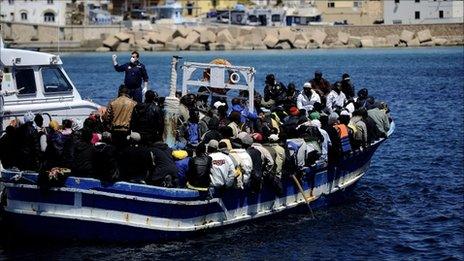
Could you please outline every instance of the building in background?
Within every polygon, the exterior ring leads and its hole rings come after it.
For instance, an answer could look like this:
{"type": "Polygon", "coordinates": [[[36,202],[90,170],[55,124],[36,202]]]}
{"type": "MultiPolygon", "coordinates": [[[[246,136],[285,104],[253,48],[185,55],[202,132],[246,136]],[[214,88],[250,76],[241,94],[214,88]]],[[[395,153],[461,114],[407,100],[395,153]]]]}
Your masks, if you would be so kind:
{"type": "MultiPolygon", "coordinates": [[[[384,1],[378,0],[318,0],[314,2],[316,7],[322,14],[322,20],[325,22],[332,22],[345,24],[362,25],[370,25],[376,23],[380,23],[383,19],[383,9],[384,1]]],[[[390,2],[396,0],[385,0],[385,2],[390,2]]],[[[407,0],[411,2],[415,0],[407,0]]]]}
{"type": "Polygon", "coordinates": [[[463,0],[386,0],[384,6],[384,18],[385,24],[420,24],[443,23],[463,23],[463,0]]]}
{"type": "Polygon", "coordinates": [[[0,21],[37,24],[46,24],[50,25],[63,26],[72,24],[76,25],[95,24],[111,24],[111,17],[108,11],[110,0],[35,0],[31,1],[17,0],[0,0],[0,21]]]}
{"type": "Polygon", "coordinates": [[[68,1],[46,0],[28,1],[0,0],[0,21],[25,23],[40,24],[46,24],[64,26],[66,23],[66,5],[68,1]]]}

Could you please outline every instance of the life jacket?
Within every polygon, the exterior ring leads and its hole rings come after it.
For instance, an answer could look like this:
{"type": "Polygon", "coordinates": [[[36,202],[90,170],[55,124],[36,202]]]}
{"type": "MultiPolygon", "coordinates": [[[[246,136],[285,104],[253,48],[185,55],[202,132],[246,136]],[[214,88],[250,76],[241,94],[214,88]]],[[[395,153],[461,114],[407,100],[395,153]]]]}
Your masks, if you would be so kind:
{"type": "Polygon", "coordinates": [[[188,125],[187,129],[188,135],[188,143],[191,144],[198,144],[200,141],[200,137],[199,124],[197,123],[193,123],[189,122],[188,125]]]}
{"type": "Polygon", "coordinates": [[[336,128],[340,138],[341,144],[341,148],[343,153],[346,153],[351,151],[351,148],[349,136],[349,130],[347,126],[343,124],[338,124],[334,126],[336,128]]]}

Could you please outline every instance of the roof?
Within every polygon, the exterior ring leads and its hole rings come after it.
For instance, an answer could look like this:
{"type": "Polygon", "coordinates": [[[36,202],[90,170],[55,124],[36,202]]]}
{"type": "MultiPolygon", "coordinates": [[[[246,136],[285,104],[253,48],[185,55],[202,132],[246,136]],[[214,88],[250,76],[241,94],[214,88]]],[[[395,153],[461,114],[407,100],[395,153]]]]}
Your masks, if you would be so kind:
{"type": "Polygon", "coordinates": [[[46,65],[55,64],[62,64],[62,62],[58,55],[54,55],[52,54],[32,51],[16,49],[3,48],[3,44],[0,44],[0,51],[1,53],[0,57],[0,61],[3,66],[13,66],[14,63],[17,66],[46,65]]]}
{"type": "Polygon", "coordinates": [[[310,17],[313,17],[318,16],[322,14],[317,8],[311,7],[304,7],[302,8],[288,8],[287,11],[287,16],[310,17]]]}

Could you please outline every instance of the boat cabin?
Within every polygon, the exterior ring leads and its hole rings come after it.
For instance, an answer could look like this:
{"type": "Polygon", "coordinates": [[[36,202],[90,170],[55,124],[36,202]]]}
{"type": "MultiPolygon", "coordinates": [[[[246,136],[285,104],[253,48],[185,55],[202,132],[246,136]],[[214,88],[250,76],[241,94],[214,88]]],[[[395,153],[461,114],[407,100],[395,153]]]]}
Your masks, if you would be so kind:
{"type": "Polygon", "coordinates": [[[86,117],[93,111],[97,110],[100,106],[92,102],[83,100],[76,88],[62,66],[62,62],[59,56],[51,54],[31,51],[5,48],[2,41],[0,39],[0,69],[3,73],[3,80],[0,86],[0,125],[2,130],[8,125],[10,121],[16,118],[21,119],[26,112],[30,111],[34,113],[42,113],[50,116],[44,118],[47,123],[50,117],[51,117],[60,121],[65,118],[82,120],[86,117]]]}

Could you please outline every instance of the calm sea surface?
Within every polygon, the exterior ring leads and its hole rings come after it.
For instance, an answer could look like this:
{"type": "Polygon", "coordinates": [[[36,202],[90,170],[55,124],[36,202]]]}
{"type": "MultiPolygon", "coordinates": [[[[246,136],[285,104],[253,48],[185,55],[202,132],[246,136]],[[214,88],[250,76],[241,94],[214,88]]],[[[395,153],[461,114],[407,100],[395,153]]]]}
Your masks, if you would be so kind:
{"type": "MultiPolygon", "coordinates": [[[[256,88],[260,91],[266,74],[275,73],[278,79],[287,84],[292,81],[299,86],[312,77],[314,70],[321,69],[327,79],[332,82],[339,79],[344,72],[349,72],[357,90],[366,86],[372,95],[389,103],[397,128],[392,138],[379,149],[373,159],[371,168],[355,189],[354,196],[342,205],[323,210],[316,211],[317,220],[311,220],[307,214],[294,214],[212,233],[179,242],[139,245],[99,245],[77,242],[50,245],[43,241],[32,244],[11,244],[7,242],[0,243],[0,258],[35,259],[99,259],[103,260],[126,259],[289,259],[293,260],[314,259],[390,259],[436,259],[464,260],[464,155],[463,151],[464,52],[459,48],[381,49],[326,50],[308,51],[180,53],[188,61],[206,62],[218,57],[227,58],[232,64],[253,66],[257,69],[256,88]]],[[[98,103],[105,104],[116,95],[117,87],[123,80],[123,74],[114,72],[111,62],[111,54],[80,53],[62,55],[65,68],[83,97],[91,98],[98,103]]],[[[168,91],[171,53],[153,54],[142,54],[141,60],[147,66],[151,87],[164,96],[168,91]]],[[[129,60],[129,53],[120,53],[119,62],[129,60]]]]}

